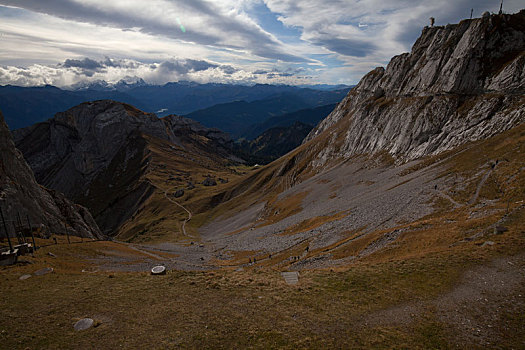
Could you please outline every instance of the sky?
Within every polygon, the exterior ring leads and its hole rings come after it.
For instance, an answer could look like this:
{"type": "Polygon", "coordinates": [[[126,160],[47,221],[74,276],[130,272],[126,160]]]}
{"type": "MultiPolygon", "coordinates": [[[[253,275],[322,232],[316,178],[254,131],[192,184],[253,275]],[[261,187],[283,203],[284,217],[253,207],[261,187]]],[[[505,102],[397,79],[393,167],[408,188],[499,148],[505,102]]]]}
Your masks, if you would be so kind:
{"type": "MultiPolygon", "coordinates": [[[[365,73],[378,66],[385,66],[393,56],[408,51],[429,21],[433,16],[439,26],[469,18],[472,8],[474,17],[480,17],[484,11],[498,12],[501,0],[212,0],[0,0],[0,85],[38,86],[48,84],[61,87],[76,86],[96,81],[116,82],[121,80],[132,82],[142,79],[149,84],[183,81],[253,84],[258,83],[301,85],[318,84],[356,84],[365,73]]],[[[504,12],[513,13],[525,7],[522,0],[505,0],[504,12]]]]}

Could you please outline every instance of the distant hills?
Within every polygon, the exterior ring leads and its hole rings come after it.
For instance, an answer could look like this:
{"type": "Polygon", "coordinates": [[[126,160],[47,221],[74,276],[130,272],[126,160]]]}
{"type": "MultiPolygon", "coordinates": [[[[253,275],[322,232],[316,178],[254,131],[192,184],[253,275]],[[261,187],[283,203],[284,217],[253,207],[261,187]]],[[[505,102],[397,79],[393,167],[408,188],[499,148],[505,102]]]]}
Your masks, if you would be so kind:
{"type": "Polygon", "coordinates": [[[208,127],[215,127],[231,134],[233,138],[244,138],[253,139],[266,130],[279,125],[281,121],[286,120],[289,126],[295,121],[301,121],[315,125],[330,113],[333,108],[346,94],[348,90],[340,90],[329,92],[306,89],[302,91],[277,94],[264,99],[251,102],[243,101],[238,101],[217,105],[190,113],[186,117],[197,121],[208,127]],[[302,121],[302,114],[308,117],[309,121],[302,121]],[[294,112],[298,112],[293,117],[289,114],[294,112]]]}
{"type": "Polygon", "coordinates": [[[281,85],[273,85],[259,84],[251,86],[208,83],[204,84],[184,81],[162,85],[149,85],[140,79],[135,81],[122,81],[115,84],[99,81],[86,85],[77,85],[68,90],[52,86],[34,87],[0,86],[0,108],[3,112],[7,123],[12,130],[28,126],[51,118],[56,113],[66,110],[83,102],[105,99],[109,99],[131,104],[144,111],[155,113],[160,117],[172,114],[188,115],[198,110],[198,120],[208,127],[218,127],[239,137],[246,126],[264,122],[267,118],[307,108],[336,103],[346,95],[350,87],[322,85],[309,88],[281,85]],[[233,128],[221,126],[221,119],[228,125],[240,118],[246,121],[242,127],[233,128]],[[248,107],[248,112],[240,111],[244,107],[248,107]],[[223,118],[227,115],[229,120],[223,118]]]}

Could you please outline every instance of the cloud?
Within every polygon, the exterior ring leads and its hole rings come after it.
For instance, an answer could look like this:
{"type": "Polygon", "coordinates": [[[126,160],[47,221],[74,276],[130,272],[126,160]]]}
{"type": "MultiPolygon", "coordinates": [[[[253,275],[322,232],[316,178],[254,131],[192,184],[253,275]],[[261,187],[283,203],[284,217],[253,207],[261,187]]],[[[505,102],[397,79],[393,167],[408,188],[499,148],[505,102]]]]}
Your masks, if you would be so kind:
{"type": "Polygon", "coordinates": [[[202,60],[186,59],[188,60],[180,60],[166,61],[159,64],[158,69],[163,73],[171,72],[175,72],[179,74],[186,74],[190,72],[195,72],[204,71],[209,69],[218,67],[218,65],[202,60]]]}
{"type": "Polygon", "coordinates": [[[239,71],[240,70],[230,65],[223,65],[219,67],[225,74],[230,75],[235,73],[239,71]]]}
{"type": "Polygon", "coordinates": [[[227,1],[219,3],[202,0],[182,1],[152,0],[146,1],[134,0],[122,1],[88,0],[84,1],[62,0],[47,1],[35,0],[0,0],[0,5],[11,6],[72,21],[116,28],[128,31],[137,31],[150,35],[158,35],[188,43],[203,45],[208,45],[235,50],[245,50],[255,55],[266,58],[297,62],[308,60],[289,53],[281,42],[273,35],[263,30],[257,23],[238,8],[238,2],[231,3],[227,1]],[[181,31],[181,25],[186,29],[181,31]]]}
{"type": "MultiPolygon", "coordinates": [[[[436,25],[455,23],[470,16],[470,9],[474,7],[474,16],[479,16],[485,11],[498,11],[499,2],[492,0],[459,0],[452,2],[429,0],[300,0],[194,0],[190,1],[152,0],[147,1],[135,0],[0,0],[0,38],[2,45],[0,55],[0,83],[39,84],[49,83],[62,86],[84,79],[93,80],[117,81],[126,76],[142,78],[151,84],[182,79],[203,82],[266,82],[293,83],[307,78],[320,83],[355,83],[366,73],[377,66],[386,65],[392,56],[408,51],[431,16],[436,18],[436,25]]],[[[504,8],[507,12],[515,12],[523,7],[522,0],[506,0],[504,8]]]]}
{"type": "Polygon", "coordinates": [[[107,57],[101,60],[86,57],[79,59],[67,59],[63,62],[53,65],[45,65],[35,64],[27,67],[5,66],[0,66],[0,84],[9,84],[23,86],[29,86],[54,85],[60,87],[81,86],[95,82],[99,83],[103,82],[116,83],[123,80],[127,82],[142,81],[152,84],[163,84],[169,82],[184,80],[195,81],[201,83],[215,82],[230,83],[261,83],[276,82],[290,84],[295,84],[306,77],[298,75],[303,69],[297,69],[285,71],[277,71],[256,75],[245,69],[231,65],[226,65],[206,60],[175,58],[159,62],[144,62],[127,59],[116,59],[107,57]]]}
{"type": "Polygon", "coordinates": [[[92,70],[96,70],[102,68],[103,66],[102,64],[94,60],[87,58],[85,58],[81,60],[70,59],[66,59],[62,66],[67,68],[74,67],[92,70]]]}

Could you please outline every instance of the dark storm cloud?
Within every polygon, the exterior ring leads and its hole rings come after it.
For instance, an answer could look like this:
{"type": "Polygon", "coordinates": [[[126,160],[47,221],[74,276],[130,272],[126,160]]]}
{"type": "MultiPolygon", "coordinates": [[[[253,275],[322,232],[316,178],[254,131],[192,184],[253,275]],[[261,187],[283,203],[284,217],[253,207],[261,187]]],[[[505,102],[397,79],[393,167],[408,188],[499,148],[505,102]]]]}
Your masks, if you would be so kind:
{"type": "Polygon", "coordinates": [[[315,45],[322,46],[333,52],[348,56],[360,57],[364,57],[371,54],[375,51],[376,47],[373,43],[364,41],[360,41],[348,39],[328,38],[320,41],[314,42],[315,45]]]}
{"type": "Polygon", "coordinates": [[[103,68],[104,66],[100,63],[94,60],[87,58],[85,58],[81,60],[71,59],[66,59],[62,65],[63,67],[68,68],[74,67],[79,68],[90,70],[97,70],[103,68]]]}
{"type": "Polygon", "coordinates": [[[225,74],[230,75],[240,70],[237,70],[239,69],[232,67],[234,66],[228,65],[221,65],[220,68],[225,74]]]}
{"type": "Polygon", "coordinates": [[[158,69],[165,72],[175,72],[179,74],[186,74],[190,72],[194,72],[203,71],[214,68],[218,67],[218,65],[202,60],[197,60],[189,59],[187,60],[179,60],[165,61],[159,64],[158,69]]]}

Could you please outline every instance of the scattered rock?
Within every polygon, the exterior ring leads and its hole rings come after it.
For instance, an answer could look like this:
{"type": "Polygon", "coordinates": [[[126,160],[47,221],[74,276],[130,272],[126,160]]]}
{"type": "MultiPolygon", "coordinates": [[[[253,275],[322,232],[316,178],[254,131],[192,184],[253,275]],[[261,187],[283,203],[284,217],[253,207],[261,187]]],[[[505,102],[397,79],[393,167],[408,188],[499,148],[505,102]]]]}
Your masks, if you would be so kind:
{"type": "Polygon", "coordinates": [[[184,194],[184,189],[178,189],[177,191],[173,193],[173,197],[178,198],[182,197],[184,194]]]}
{"type": "Polygon", "coordinates": [[[205,186],[216,186],[217,184],[217,182],[213,179],[209,177],[208,177],[201,183],[205,186]]]}
{"type": "Polygon", "coordinates": [[[166,270],[165,266],[159,265],[154,267],[151,270],[151,275],[164,275],[166,274],[166,270]]]}
{"type": "Polygon", "coordinates": [[[53,268],[49,267],[48,267],[41,269],[33,273],[35,274],[33,275],[40,276],[53,272],[53,268]]]}
{"type": "Polygon", "coordinates": [[[80,331],[88,329],[93,326],[94,322],[94,320],[90,318],[83,318],[75,323],[74,327],[75,331],[80,331]]]}
{"type": "Polygon", "coordinates": [[[56,258],[57,256],[51,252],[48,252],[48,255],[52,257],[56,258]]]}
{"type": "Polygon", "coordinates": [[[229,182],[228,179],[218,178],[218,181],[224,184],[224,183],[228,183],[229,182]]]}
{"type": "Polygon", "coordinates": [[[188,182],[187,186],[187,190],[191,190],[195,188],[195,184],[194,186],[193,182],[188,182]]]}
{"type": "Polygon", "coordinates": [[[494,229],[494,233],[497,234],[503,234],[503,233],[508,231],[508,228],[507,228],[503,226],[496,226],[494,229]]]}
{"type": "Polygon", "coordinates": [[[483,247],[488,245],[489,246],[493,246],[494,244],[494,242],[492,241],[487,241],[483,243],[482,246],[483,247]]]}
{"type": "Polygon", "coordinates": [[[20,275],[19,280],[25,280],[33,276],[29,274],[25,274],[21,276],[20,275]]]}

